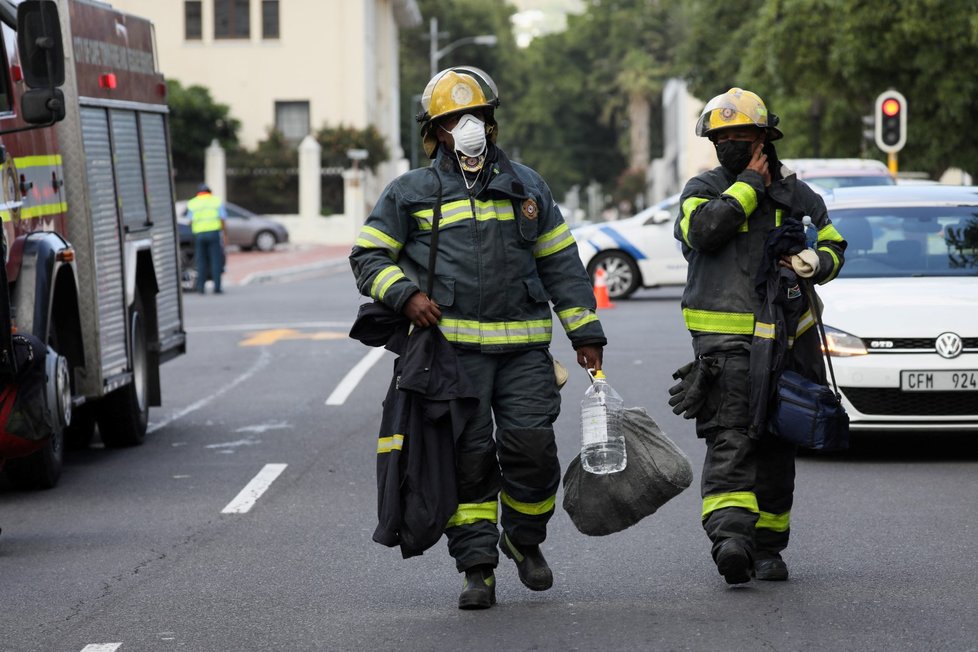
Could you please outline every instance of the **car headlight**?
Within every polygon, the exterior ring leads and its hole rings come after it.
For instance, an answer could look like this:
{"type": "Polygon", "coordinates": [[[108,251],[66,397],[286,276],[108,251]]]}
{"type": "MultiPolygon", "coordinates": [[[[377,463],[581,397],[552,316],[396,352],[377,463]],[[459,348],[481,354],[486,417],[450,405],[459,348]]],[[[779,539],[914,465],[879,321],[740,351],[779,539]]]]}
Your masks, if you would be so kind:
{"type": "Polygon", "coordinates": [[[825,332],[828,348],[829,355],[836,357],[843,357],[863,355],[867,355],[867,350],[861,339],[855,336],[840,330],[825,325],[825,332]]]}

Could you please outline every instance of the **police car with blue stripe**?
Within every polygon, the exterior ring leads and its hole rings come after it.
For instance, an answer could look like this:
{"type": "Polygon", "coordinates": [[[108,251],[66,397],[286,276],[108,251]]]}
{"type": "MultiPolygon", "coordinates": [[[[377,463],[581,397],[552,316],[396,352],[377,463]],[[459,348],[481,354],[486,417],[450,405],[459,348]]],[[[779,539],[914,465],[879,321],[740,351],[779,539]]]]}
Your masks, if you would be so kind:
{"type": "Polygon", "coordinates": [[[603,268],[610,300],[625,299],[641,287],[680,286],[685,284],[687,264],[681,253],[680,245],[673,235],[674,222],[679,211],[680,195],[676,194],[628,218],[616,221],[589,224],[574,228],[573,233],[578,245],[579,254],[593,282],[596,270],[603,268]]]}

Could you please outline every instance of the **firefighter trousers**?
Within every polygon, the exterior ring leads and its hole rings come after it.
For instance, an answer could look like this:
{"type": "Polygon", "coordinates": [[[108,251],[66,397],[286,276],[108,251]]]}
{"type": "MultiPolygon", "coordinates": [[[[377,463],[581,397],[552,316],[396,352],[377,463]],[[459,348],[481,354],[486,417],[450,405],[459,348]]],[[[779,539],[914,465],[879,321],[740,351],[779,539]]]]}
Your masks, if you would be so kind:
{"type": "Polygon", "coordinates": [[[747,435],[750,420],[748,379],[749,357],[746,353],[719,357],[721,370],[709,394],[704,415],[697,418],[697,433],[705,438],[707,447],[702,476],[701,493],[703,499],[702,524],[712,543],[714,556],[720,543],[729,538],[738,538],[755,558],[779,554],[788,544],[795,472],[795,446],[766,433],[758,440],[747,435]]]}
{"type": "Polygon", "coordinates": [[[458,348],[457,353],[461,365],[479,394],[480,405],[456,443],[456,469],[459,509],[446,526],[449,550],[460,572],[478,565],[497,566],[499,533],[497,527],[501,507],[501,526],[516,546],[540,544],[546,537],[546,526],[554,511],[556,494],[560,479],[560,469],[552,424],[559,414],[560,398],[554,375],[553,359],[545,348],[510,353],[490,354],[458,348]]]}

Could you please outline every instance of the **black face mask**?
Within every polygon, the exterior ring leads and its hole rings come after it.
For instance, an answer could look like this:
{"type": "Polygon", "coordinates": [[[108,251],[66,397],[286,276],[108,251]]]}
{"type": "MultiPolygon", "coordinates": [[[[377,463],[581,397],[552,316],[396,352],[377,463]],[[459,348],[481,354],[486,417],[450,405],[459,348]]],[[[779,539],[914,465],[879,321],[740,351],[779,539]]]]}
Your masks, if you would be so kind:
{"type": "Polygon", "coordinates": [[[752,148],[755,141],[728,140],[715,144],[719,162],[725,168],[734,175],[738,175],[745,170],[752,157],[752,148]]]}

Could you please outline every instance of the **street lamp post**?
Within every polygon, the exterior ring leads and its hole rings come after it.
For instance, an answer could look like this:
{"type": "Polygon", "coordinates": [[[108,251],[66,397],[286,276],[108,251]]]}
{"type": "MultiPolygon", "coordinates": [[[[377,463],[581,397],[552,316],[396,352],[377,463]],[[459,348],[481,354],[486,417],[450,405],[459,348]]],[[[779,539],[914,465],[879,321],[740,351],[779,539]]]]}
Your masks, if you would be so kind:
{"type": "Polygon", "coordinates": [[[430,77],[434,77],[438,70],[438,62],[441,58],[462,45],[470,44],[488,46],[495,46],[499,40],[495,35],[489,34],[466,37],[454,41],[443,48],[439,49],[438,44],[438,19],[434,17],[430,19],[430,49],[429,53],[430,67],[430,77]]]}

